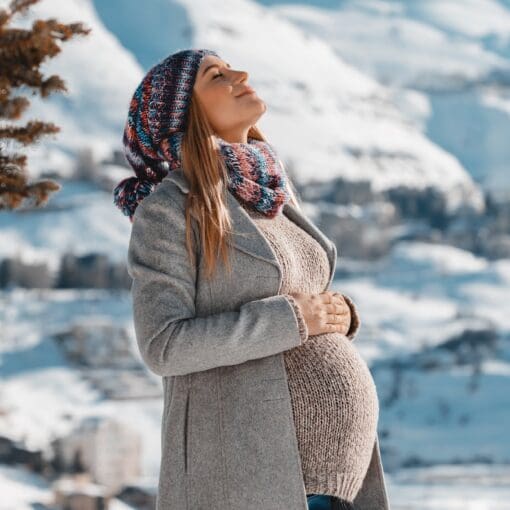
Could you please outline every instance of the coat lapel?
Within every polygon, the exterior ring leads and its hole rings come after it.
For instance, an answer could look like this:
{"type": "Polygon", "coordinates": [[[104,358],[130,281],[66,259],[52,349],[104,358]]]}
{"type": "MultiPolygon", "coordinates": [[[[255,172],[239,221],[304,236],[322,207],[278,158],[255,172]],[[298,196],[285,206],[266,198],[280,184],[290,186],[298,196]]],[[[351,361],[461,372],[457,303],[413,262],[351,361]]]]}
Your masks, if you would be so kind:
{"type": "MultiPolygon", "coordinates": [[[[277,258],[265,237],[232,193],[228,190],[227,199],[233,224],[233,245],[240,250],[256,257],[261,258],[280,269],[277,258]]],[[[330,264],[330,276],[329,281],[331,282],[335,268],[336,251],[333,247],[331,242],[315,225],[312,221],[288,201],[284,206],[282,211],[288,218],[299,226],[315,239],[326,251],[330,264]]],[[[185,193],[189,193],[189,184],[181,168],[172,171],[164,178],[172,181],[185,193]]]]}

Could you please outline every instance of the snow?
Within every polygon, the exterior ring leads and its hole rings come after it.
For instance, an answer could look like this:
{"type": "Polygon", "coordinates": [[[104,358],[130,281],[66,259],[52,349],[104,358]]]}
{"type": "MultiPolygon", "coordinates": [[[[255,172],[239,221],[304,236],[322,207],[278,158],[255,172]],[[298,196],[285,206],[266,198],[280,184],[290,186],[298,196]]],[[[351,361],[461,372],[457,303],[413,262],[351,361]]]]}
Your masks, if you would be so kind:
{"type": "MultiPolygon", "coordinates": [[[[437,463],[474,462],[483,457],[489,459],[490,463],[510,464],[510,449],[501,425],[506,420],[507,410],[510,403],[510,396],[505,389],[508,385],[508,376],[503,374],[483,373],[477,380],[470,369],[439,372],[406,371],[399,380],[400,395],[397,402],[389,406],[382,406],[380,417],[382,429],[388,432],[384,442],[387,453],[386,460],[389,469],[396,458],[401,461],[417,457],[423,462],[437,463]],[[476,389],[472,389],[472,384],[477,384],[476,389]]],[[[381,402],[388,398],[391,385],[391,374],[387,373],[377,373],[375,377],[381,402]]]]}
{"type": "Polygon", "coordinates": [[[271,10],[311,34],[327,42],[334,50],[337,56],[378,81],[391,91],[391,100],[425,136],[431,142],[457,158],[458,163],[472,175],[475,181],[498,195],[509,196],[510,180],[506,177],[509,152],[506,135],[510,127],[507,78],[510,67],[510,4],[505,0],[429,0],[425,2],[415,2],[404,0],[349,0],[341,2],[321,2],[322,8],[302,2],[298,5],[264,0],[271,10]]]}
{"type": "MultiPolygon", "coordinates": [[[[112,323],[126,328],[132,339],[132,353],[139,358],[135,343],[130,295],[126,292],[59,290],[15,289],[9,292],[0,292],[0,322],[2,326],[2,341],[0,345],[0,365],[2,373],[2,385],[0,393],[0,404],[7,413],[0,418],[0,433],[15,439],[21,439],[31,448],[40,448],[46,451],[52,438],[64,435],[82,418],[91,415],[105,415],[114,417],[134,427],[143,437],[143,470],[146,476],[155,476],[158,468],[160,440],[159,430],[163,404],[162,398],[127,401],[106,401],[99,392],[82,379],[78,371],[63,356],[51,335],[68,330],[73,324],[98,321],[106,317],[112,323]]],[[[157,378],[149,372],[148,376],[157,378]]]]}
{"type": "Polygon", "coordinates": [[[14,466],[8,466],[0,464],[0,485],[2,488],[2,497],[0,501],[0,510],[33,510],[32,501],[45,504],[50,504],[53,500],[53,498],[49,484],[45,479],[40,476],[25,469],[14,466]]]}
{"type": "MultiPolygon", "coordinates": [[[[387,85],[423,88],[423,80],[435,86],[455,76],[475,79],[496,66],[504,66],[505,60],[472,41],[456,36],[443,28],[432,14],[434,7],[439,19],[453,22],[457,21],[443,6],[446,2],[368,2],[350,0],[337,9],[322,9],[308,5],[275,5],[274,11],[315,34],[319,34],[332,45],[341,57],[387,85]],[[382,12],[377,6],[391,4],[393,8],[382,12]]],[[[469,19],[463,2],[450,2],[450,7],[456,7],[464,12],[462,20],[469,19]]],[[[475,12],[484,12],[484,7],[475,12]]]]}
{"type": "MultiPolygon", "coordinates": [[[[387,258],[375,264],[367,263],[365,270],[355,270],[349,278],[334,280],[335,289],[350,294],[362,312],[363,325],[359,335],[360,350],[371,360],[379,358],[390,358],[401,353],[409,353],[438,344],[468,328],[494,327],[501,335],[510,333],[510,308],[505,297],[509,293],[510,267],[508,260],[491,262],[456,247],[418,242],[401,242],[395,247],[387,258]]],[[[337,262],[337,268],[348,267],[350,262],[340,257],[337,262]]]]}
{"type": "MultiPolygon", "coordinates": [[[[443,191],[452,210],[464,203],[481,208],[481,196],[479,190],[458,160],[424,135],[418,122],[400,109],[401,99],[393,102],[391,89],[365,71],[361,65],[339,55],[334,41],[319,37],[311,30],[304,30],[277,11],[250,0],[167,0],[160,0],[140,16],[138,30],[126,32],[133,23],[133,14],[139,4],[131,0],[122,3],[122,7],[95,2],[111,32],[103,24],[90,1],[68,1],[61,9],[60,0],[47,0],[33,14],[57,15],[64,21],[80,19],[94,30],[89,36],[70,41],[59,56],[48,63],[48,71],[61,72],[68,82],[69,95],[52,97],[46,102],[35,101],[31,113],[57,122],[63,129],[50,145],[57,152],[68,155],[85,146],[92,146],[96,159],[104,157],[112,146],[119,147],[129,99],[147,66],[184,47],[209,47],[216,51],[235,68],[243,68],[249,72],[250,82],[269,107],[258,124],[279,151],[284,161],[293,161],[297,181],[307,183],[313,179],[327,182],[338,175],[354,180],[369,179],[376,190],[387,189],[401,184],[415,188],[434,186],[443,191]],[[172,21],[172,36],[154,29],[166,20],[172,21]],[[124,41],[146,67],[142,67],[119,42],[124,41]],[[152,37],[143,36],[149,29],[152,37]]],[[[48,155],[43,153],[49,141],[31,150],[31,167],[40,171],[51,163],[48,155]]],[[[69,171],[52,156],[51,167],[64,175],[69,171]]],[[[416,109],[423,108],[423,99],[408,94],[407,102],[417,101],[416,109]]],[[[475,54],[471,59],[478,62],[480,55],[475,54]]]]}
{"type": "Polygon", "coordinates": [[[454,0],[430,0],[421,3],[410,2],[410,11],[436,25],[450,32],[479,38],[487,35],[496,34],[507,37],[510,30],[510,13],[503,2],[495,0],[465,0],[461,2],[454,0]]]}
{"type": "Polygon", "coordinates": [[[131,226],[129,222],[114,205],[112,193],[98,188],[94,183],[83,181],[63,181],[61,190],[53,196],[43,209],[4,211],[0,216],[0,229],[4,241],[0,245],[0,257],[15,257],[25,262],[46,262],[53,271],[58,268],[60,255],[69,252],[79,256],[92,252],[107,253],[112,260],[125,261],[131,226]]]}
{"type": "MultiPolygon", "coordinates": [[[[32,473],[23,467],[17,466],[0,465],[0,485],[2,488],[2,498],[0,501],[0,510],[33,510],[35,504],[45,504],[51,506],[54,502],[54,496],[51,483],[36,473],[32,473]]],[[[133,507],[124,503],[116,498],[112,498],[109,502],[108,506],[109,510],[133,510],[133,507]]]]}
{"type": "Polygon", "coordinates": [[[398,472],[389,477],[388,489],[392,510],[434,510],[438,508],[446,510],[507,510],[510,495],[509,470],[508,466],[489,466],[481,464],[473,464],[472,466],[454,465],[444,465],[422,468],[409,468],[398,472]]]}

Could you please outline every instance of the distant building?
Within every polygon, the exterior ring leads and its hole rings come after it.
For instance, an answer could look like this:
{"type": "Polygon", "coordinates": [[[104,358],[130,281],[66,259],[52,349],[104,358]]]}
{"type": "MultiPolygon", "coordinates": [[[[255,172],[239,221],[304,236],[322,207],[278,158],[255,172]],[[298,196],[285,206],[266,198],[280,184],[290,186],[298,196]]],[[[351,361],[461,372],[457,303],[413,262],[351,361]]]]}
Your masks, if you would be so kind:
{"type": "Polygon", "coordinates": [[[100,319],[94,320],[88,319],[86,323],[76,323],[68,330],[55,334],[55,338],[60,345],[67,358],[72,361],[84,366],[111,368],[137,368],[139,364],[133,355],[131,347],[131,341],[125,328],[112,324],[109,319],[105,320],[100,319]]]}
{"type": "Polygon", "coordinates": [[[124,424],[110,417],[94,417],[86,417],[68,436],[54,440],[52,444],[55,455],[55,464],[59,466],[61,472],[80,473],[89,473],[92,482],[105,486],[109,494],[117,492],[124,485],[132,482],[141,476],[141,463],[142,443],[139,434],[124,424]]]}
{"type": "Polygon", "coordinates": [[[55,277],[49,269],[47,263],[26,263],[15,258],[6,258],[0,261],[0,287],[3,288],[11,286],[30,288],[53,288],[55,277]]]}
{"type": "Polygon", "coordinates": [[[62,476],[52,484],[54,501],[52,508],[60,510],[108,510],[111,496],[105,487],[91,481],[90,475],[86,474],[62,476]]]}
{"type": "Polygon", "coordinates": [[[0,436],[0,463],[14,465],[22,465],[30,469],[35,472],[42,472],[46,465],[41,450],[28,450],[20,441],[14,440],[4,436],[0,436]]]}
{"type": "Polygon", "coordinates": [[[121,492],[116,495],[116,498],[138,510],[152,510],[156,507],[157,491],[157,482],[154,485],[146,486],[139,484],[132,484],[123,488],[121,492]]]}

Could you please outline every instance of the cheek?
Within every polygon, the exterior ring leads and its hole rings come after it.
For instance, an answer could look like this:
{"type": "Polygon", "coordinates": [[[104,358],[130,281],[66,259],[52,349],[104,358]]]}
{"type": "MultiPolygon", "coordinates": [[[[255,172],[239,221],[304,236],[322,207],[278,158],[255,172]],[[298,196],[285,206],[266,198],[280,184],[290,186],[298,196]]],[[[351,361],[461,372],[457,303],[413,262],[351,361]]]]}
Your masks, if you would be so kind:
{"type": "Polygon", "coordinates": [[[220,128],[231,123],[232,119],[239,115],[239,104],[236,103],[236,99],[229,90],[229,88],[224,88],[207,93],[206,106],[207,115],[210,121],[215,127],[220,128]]]}

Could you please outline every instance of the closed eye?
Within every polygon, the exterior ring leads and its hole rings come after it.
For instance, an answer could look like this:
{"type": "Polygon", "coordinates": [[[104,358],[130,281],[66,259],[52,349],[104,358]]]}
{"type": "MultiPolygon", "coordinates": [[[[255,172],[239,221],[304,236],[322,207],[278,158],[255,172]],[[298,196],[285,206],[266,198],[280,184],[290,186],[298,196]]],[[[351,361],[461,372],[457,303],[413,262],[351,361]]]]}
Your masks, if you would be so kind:
{"type": "MultiPolygon", "coordinates": [[[[219,72],[217,73],[220,73],[216,75],[212,78],[213,80],[217,78],[218,77],[223,76],[223,73],[219,72]]],[[[231,69],[231,65],[228,63],[226,63],[226,66],[230,69],[231,69]]]]}

